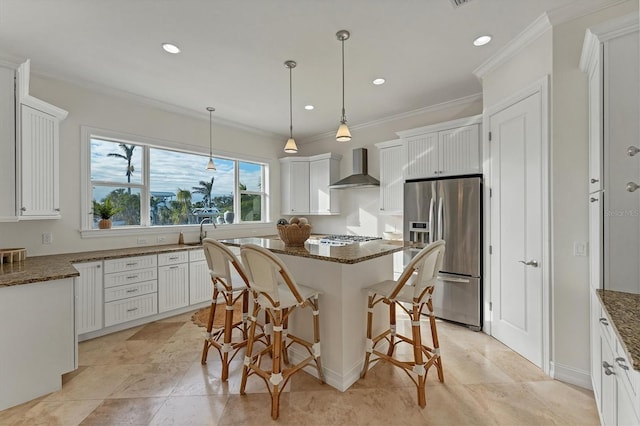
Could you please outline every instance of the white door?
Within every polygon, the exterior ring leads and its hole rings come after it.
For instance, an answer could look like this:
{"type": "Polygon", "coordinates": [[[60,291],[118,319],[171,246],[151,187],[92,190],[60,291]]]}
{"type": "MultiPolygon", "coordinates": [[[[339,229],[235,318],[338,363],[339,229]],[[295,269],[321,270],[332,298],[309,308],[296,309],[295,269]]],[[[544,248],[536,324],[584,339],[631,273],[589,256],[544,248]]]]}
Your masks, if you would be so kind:
{"type": "Polygon", "coordinates": [[[492,191],[491,204],[491,293],[492,317],[491,334],[496,338],[538,366],[542,368],[543,350],[542,328],[543,322],[543,278],[542,271],[548,266],[542,263],[543,244],[542,155],[543,138],[541,127],[541,93],[536,92],[489,116],[491,168],[490,183],[492,191]]]}

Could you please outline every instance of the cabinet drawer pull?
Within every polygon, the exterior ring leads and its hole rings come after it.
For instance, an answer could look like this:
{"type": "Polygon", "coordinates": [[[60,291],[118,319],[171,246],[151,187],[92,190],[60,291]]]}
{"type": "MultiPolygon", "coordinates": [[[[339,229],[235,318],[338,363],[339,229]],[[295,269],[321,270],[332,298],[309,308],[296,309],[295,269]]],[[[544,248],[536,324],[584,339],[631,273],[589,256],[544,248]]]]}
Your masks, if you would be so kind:
{"type": "Polygon", "coordinates": [[[604,370],[605,375],[609,376],[610,375],[615,375],[615,373],[612,369],[614,368],[614,366],[605,361],[602,362],[602,367],[603,367],[605,371],[604,370]]]}
{"type": "Polygon", "coordinates": [[[133,312],[139,309],[137,308],[139,307],[133,307],[135,308],[127,309],[127,312],[133,312]]]}
{"type": "Polygon", "coordinates": [[[609,324],[606,318],[602,317],[604,318],[600,318],[599,321],[602,324],[606,326],[610,325],[609,324]]]}
{"type": "Polygon", "coordinates": [[[177,260],[180,258],[177,256],[173,256],[169,257],[169,260],[177,260]]]}
{"type": "Polygon", "coordinates": [[[180,267],[176,266],[172,266],[168,268],[172,270],[174,269],[178,269],[180,267]]]}
{"type": "Polygon", "coordinates": [[[139,277],[139,275],[129,275],[131,276],[127,276],[126,279],[135,279],[139,277]]]}
{"type": "Polygon", "coordinates": [[[139,291],[139,289],[130,289],[125,292],[127,293],[133,293],[139,291]]]}
{"type": "Polygon", "coordinates": [[[626,362],[624,358],[622,357],[617,357],[615,360],[619,367],[625,370],[629,370],[629,368],[626,364],[626,362]]]}
{"type": "Polygon", "coordinates": [[[129,262],[131,263],[126,263],[126,266],[134,266],[138,265],[138,262],[129,262]]]}

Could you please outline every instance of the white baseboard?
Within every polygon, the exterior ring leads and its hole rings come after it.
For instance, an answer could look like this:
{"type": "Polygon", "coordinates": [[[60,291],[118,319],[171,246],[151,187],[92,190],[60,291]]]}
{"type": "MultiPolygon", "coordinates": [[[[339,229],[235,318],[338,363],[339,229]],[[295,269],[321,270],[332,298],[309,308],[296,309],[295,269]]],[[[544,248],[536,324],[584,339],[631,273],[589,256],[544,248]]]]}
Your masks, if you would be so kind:
{"type": "Polygon", "coordinates": [[[554,379],[571,384],[587,389],[592,390],[592,383],[589,371],[582,370],[552,362],[550,365],[551,369],[550,374],[554,379]]]}

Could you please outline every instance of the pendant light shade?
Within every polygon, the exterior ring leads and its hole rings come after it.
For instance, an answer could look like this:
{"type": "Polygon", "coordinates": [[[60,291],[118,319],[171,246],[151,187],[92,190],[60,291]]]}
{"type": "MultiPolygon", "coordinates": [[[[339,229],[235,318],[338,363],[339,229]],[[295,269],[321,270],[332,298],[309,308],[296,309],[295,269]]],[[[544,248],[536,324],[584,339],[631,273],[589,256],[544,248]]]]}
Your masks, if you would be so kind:
{"type": "Polygon", "coordinates": [[[345,89],[344,66],[344,41],[350,38],[350,33],[346,30],[341,30],[336,33],[337,39],[341,42],[342,50],[342,108],[340,124],[336,134],[336,140],[340,142],[348,142],[352,139],[351,134],[346,123],[347,123],[345,111],[345,104],[344,100],[345,96],[345,89]]]}
{"type": "Polygon", "coordinates": [[[206,168],[208,170],[215,171],[216,169],[212,156],[212,112],[216,109],[212,107],[206,107],[207,111],[209,111],[210,118],[209,122],[210,144],[210,154],[209,161],[206,168]]]}
{"type": "Polygon", "coordinates": [[[290,79],[289,77],[290,83],[290,97],[289,101],[290,107],[290,136],[285,145],[284,150],[285,153],[297,153],[298,151],[297,145],[293,137],[292,130],[292,73],[292,69],[296,67],[296,62],[292,60],[288,60],[283,64],[289,69],[290,79]]]}

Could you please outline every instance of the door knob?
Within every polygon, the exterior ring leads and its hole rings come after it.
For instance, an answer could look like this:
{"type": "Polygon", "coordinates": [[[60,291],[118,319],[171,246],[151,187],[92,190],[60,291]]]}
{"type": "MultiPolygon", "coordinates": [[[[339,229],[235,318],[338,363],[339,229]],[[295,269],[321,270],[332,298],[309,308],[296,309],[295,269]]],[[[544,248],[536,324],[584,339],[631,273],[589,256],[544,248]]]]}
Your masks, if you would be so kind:
{"type": "Polygon", "coordinates": [[[521,260],[518,262],[522,263],[527,266],[532,266],[537,268],[539,265],[537,261],[538,260],[533,260],[527,261],[521,260]]]}
{"type": "Polygon", "coordinates": [[[634,182],[628,182],[626,186],[627,191],[630,192],[634,192],[638,189],[640,188],[640,185],[639,185],[634,182]]]}
{"type": "Polygon", "coordinates": [[[632,157],[639,153],[640,153],[640,149],[634,146],[630,146],[627,148],[627,152],[628,156],[632,157]]]}

